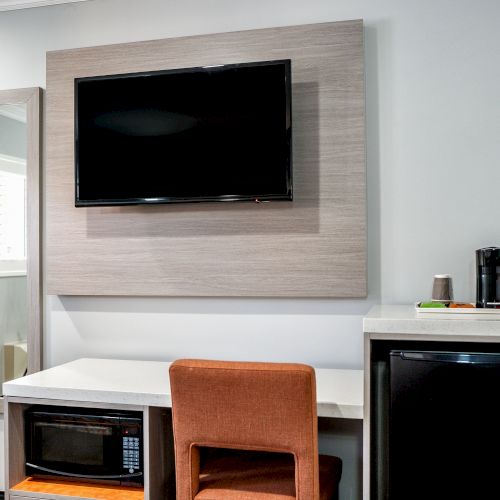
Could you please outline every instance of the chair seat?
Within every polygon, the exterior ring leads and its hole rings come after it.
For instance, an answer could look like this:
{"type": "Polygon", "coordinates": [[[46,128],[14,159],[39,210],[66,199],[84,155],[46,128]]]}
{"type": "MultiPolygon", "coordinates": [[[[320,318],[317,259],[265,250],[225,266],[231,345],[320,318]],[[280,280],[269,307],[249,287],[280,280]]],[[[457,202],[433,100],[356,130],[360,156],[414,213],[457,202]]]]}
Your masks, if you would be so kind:
{"type": "MultiPolygon", "coordinates": [[[[204,458],[200,470],[200,488],[194,500],[295,500],[295,467],[293,455],[281,453],[253,452],[234,450],[218,450],[209,452],[204,458]]],[[[337,498],[338,485],[341,475],[342,464],[338,457],[319,455],[320,500],[333,500],[337,498]]]]}

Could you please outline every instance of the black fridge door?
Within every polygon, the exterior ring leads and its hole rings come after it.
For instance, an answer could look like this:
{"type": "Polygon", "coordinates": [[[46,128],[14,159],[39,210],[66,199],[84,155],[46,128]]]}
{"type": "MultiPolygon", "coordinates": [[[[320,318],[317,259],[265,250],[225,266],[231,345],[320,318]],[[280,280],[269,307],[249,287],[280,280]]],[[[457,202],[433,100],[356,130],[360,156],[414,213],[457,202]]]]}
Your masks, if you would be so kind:
{"type": "Polygon", "coordinates": [[[408,351],[390,351],[389,471],[389,500],[488,499],[500,498],[500,354],[408,351]]]}

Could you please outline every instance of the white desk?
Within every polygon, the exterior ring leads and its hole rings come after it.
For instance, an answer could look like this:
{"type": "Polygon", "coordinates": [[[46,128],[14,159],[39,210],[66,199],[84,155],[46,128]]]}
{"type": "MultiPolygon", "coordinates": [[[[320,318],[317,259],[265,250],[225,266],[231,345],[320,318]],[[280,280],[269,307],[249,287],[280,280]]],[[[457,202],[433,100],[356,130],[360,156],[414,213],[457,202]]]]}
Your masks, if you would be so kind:
{"type": "MultiPolygon", "coordinates": [[[[84,358],[5,383],[3,387],[4,395],[10,397],[38,398],[98,403],[127,404],[157,407],[171,407],[170,386],[168,369],[171,363],[166,362],[94,359],[84,358]]],[[[316,369],[318,417],[363,419],[363,370],[316,369]]]]}
{"type": "MultiPolygon", "coordinates": [[[[144,500],[175,499],[175,493],[170,480],[173,475],[173,461],[164,457],[173,457],[171,423],[168,415],[171,404],[169,373],[170,362],[134,361],[84,358],[2,384],[5,397],[6,500],[42,500],[46,499],[73,500],[77,498],[87,498],[88,494],[76,493],[72,496],[55,491],[53,484],[44,484],[42,489],[32,490],[26,479],[24,448],[24,411],[34,404],[99,407],[125,409],[142,412],[145,438],[143,455],[144,477],[144,500]]],[[[342,370],[316,369],[316,378],[318,415],[322,417],[360,419],[363,415],[363,370],[342,370]]]]}

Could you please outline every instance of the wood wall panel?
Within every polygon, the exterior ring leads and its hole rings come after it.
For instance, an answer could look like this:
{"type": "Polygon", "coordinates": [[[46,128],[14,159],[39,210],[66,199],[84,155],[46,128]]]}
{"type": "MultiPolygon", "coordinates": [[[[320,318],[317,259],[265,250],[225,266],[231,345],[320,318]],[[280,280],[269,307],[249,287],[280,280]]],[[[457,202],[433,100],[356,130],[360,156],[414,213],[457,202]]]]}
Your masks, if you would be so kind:
{"type": "Polygon", "coordinates": [[[363,27],[360,20],[217,34],[51,52],[47,56],[47,284],[49,294],[68,295],[356,297],[366,296],[366,211],[363,27]],[[292,59],[292,91],[294,175],[294,201],[263,203],[213,203],[173,205],[74,208],[73,84],[76,77],[278,59],[292,59]]]}

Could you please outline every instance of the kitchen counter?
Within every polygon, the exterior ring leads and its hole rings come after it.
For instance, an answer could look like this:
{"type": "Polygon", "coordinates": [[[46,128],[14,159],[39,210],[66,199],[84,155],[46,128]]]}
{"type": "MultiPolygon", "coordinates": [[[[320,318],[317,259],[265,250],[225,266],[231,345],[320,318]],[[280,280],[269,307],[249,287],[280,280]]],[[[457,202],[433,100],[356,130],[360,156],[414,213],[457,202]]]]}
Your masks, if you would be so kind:
{"type": "MultiPolygon", "coordinates": [[[[390,351],[401,349],[432,351],[447,351],[468,352],[473,344],[473,352],[500,353],[500,312],[471,312],[463,313],[441,312],[417,312],[414,305],[379,305],[372,308],[363,320],[365,343],[365,395],[364,408],[365,414],[363,436],[363,499],[369,500],[374,491],[379,492],[378,497],[383,498],[382,492],[388,488],[388,427],[391,421],[389,406],[391,400],[390,373],[390,351]]],[[[450,384],[454,384],[455,380],[450,380],[450,384]]],[[[486,399],[483,404],[489,405],[486,399]]],[[[432,446],[428,452],[432,454],[432,446]]],[[[463,405],[469,404],[464,400],[463,405]]]]}
{"type": "Polygon", "coordinates": [[[500,313],[481,313],[459,314],[435,312],[416,312],[414,305],[379,305],[372,308],[363,320],[363,329],[365,333],[388,334],[414,334],[428,336],[442,336],[473,337],[481,336],[490,337],[500,337],[500,313]]]}

